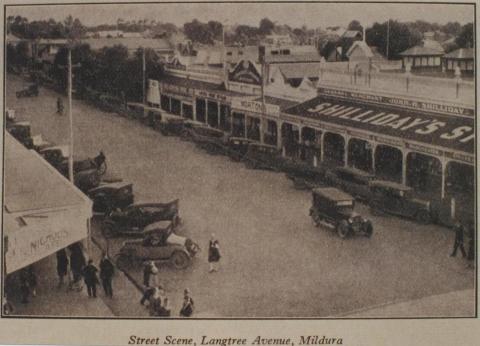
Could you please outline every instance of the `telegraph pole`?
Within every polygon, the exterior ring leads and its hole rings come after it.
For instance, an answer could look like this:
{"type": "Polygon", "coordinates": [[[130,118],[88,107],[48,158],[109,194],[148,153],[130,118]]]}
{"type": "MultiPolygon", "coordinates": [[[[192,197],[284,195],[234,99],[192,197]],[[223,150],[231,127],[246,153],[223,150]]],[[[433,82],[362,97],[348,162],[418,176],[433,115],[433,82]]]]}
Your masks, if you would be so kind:
{"type": "Polygon", "coordinates": [[[145,106],[146,102],[146,61],[145,52],[145,48],[142,48],[142,70],[143,96],[143,103],[145,106]]]}
{"type": "Polygon", "coordinates": [[[71,50],[71,46],[68,49],[68,111],[70,130],[70,139],[69,160],[68,164],[69,170],[69,179],[72,184],[74,183],[73,162],[73,148],[74,144],[73,131],[73,127],[72,104],[72,67],[71,50]]]}
{"type": "Polygon", "coordinates": [[[386,51],[387,61],[389,58],[389,36],[390,26],[389,22],[390,24],[390,19],[388,19],[387,24],[387,44],[386,51]]]}

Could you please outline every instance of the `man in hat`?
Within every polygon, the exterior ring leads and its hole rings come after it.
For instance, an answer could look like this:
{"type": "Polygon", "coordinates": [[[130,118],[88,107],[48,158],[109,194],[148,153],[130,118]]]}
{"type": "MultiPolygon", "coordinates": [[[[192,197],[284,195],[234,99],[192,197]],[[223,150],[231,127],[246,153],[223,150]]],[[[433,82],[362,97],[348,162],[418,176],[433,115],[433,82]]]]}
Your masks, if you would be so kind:
{"type": "Polygon", "coordinates": [[[101,260],[99,265],[100,269],[100,277],[105,294],[108,297],[113,298],[112,280],[113,278],[114,272],[114,268],[113,264],[108,257],[106,253],[107,252],[103,252],[102,260],[101,260]]]}
{"type": "Polygon", "coordinates": [[[466,253],[464,247],[464,230],[463,225],[459,222],[457,221],[454,227],[455,234],[455,238],[453,251],[450,255],[451,257],[455,257],[456,255],[457,249],[460,248],[461,253],[464,258],[466,257],[466,253]]]}
{"type": "Polygon", "coordinates": [[[218,271],[218,264],[221,257],[219,247],[219,243],[216,239],[214,234],[212,234],[209,243],[208,257],[209,267],[209,272],[218,271]]]}
{"type": "Polygon", "coordinates": [[[193,300],[190,296],[190,293],[187,287],[184,291],[184,298],[181,310],[180,311],[180,315],[183,317],[190,317],[193,313],[194,308],[194,304],[193,300]]]}

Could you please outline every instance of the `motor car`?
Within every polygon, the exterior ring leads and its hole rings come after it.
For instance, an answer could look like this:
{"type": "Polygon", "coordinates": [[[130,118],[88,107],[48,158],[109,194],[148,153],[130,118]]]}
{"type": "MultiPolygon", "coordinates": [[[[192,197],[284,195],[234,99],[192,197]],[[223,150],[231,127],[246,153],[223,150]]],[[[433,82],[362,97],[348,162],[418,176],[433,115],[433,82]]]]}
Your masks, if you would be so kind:
{"type": "Polygon", "coordinates": [[[434,219],[430,202],[425,200],[419,199],[414,197],[412,188],[402,184],[388,181],[377,180],[370,183],[371,194],[370,205],[372,212],[379,213],[387,213],[414,219],[418,222],[423,224],[427,224],[435,220],[434,219]]]}
{"type": "Polygon", "coordinates": [[[240,137],[229,137],[227,141],[227,155],[234,161],[240,161],[246,154],[248,150],[248,146],[252,143],[252,140],[246,138],[240,137]]]}
{"type": "Polygon", "coordinates": [[[52,146],[52,143],[47,141],[43,139],[42,135],[34,135],[36,136],[32,136],[33,145],[33,149],[38,152],[39,152],[44,149],[52,146]]]}
{"type": "Polygon", "coordinates": [[[283,166],[284,160],[281,156],[281,152],[274,146],[265,144],[255,143],[251,143],[248,147],[247,152],[244,156],[242,160],[244,161],[247,168],[260,169],[271,170],[276,171],[280,171],[284,168],[283,166]]]}
{"type": "MultiPolygon", "coordinates": [[[[70,153],[68,145],[59,145],[57,146],[52,146],[41,149],[39,153],[42,157],[64,175],[68,176],[68,162],[70,153]]],[[[103,152],[101,150],[95,158],[84,158],[74,157],[73,169],[75,174],[82,171],[95,169],[98,175],[104,175],[107,169],[106,158],[103,152]]]]}
{"type": "Polygon", "coordinates": [[[312,205],[310,209],[310,214],[315,226],[323,225],[335,229],[338,234],[342,239],[354,234],[362,234],[370,238],[373,232],[373,226],[370,220],[364,218],[354,211],[355,199],[350,195],[333,187],[320,187],[312,190],[312,205]]]}
{"type": "Polygon", "coordinates": [[[210,127],[204,124],[200,125],[195,125],[191,126],[188,130],[193,141],[200,148],[206,151],[211,154],[222,154],[226,153],[227,149],[227,136],[222,130],[210,127]]]}
{"type": "Polygon", "coordinates": [[[117,209],[121,210],[134,203],[133,184],[126,182],[116,182],[114,183],[102,184],[95,188],[91,189],[87,193],[88,197],[93,201],[93,211],[96,213],[103,213],[108,215],[112,211],[117,209]]]}
{"type": "Polygon", "coordinates": [[[149,235],[142,239],[126,241],[123,243],[119,252],[115,257],[115,261],[118,267],[122,270],[128,269],[129,267],[147,260],[160,261],[165,261],[170,263],[177,269],[184,269],[190,264],[192,259],[200,249],[198,245],[189,238],[178,235],[174,232],[174,228],[171,221],[159,221],[148,226],[149,230],[149,235]]]}
{"type": "Polygon", "coordinates": [[[121,210],[114,210],[103,220],[102,231],[104,237],[108,238],[120,235],[138,237],[143,237],[153,230],[147,226],[155,222],[169,220],[175,228],[180,222],[179,211],[179,199],[166,203],[135,203],[121,210]]]}
{"type": "Polygon", "coordinates": [[[26,121],[19,121],[17,122],[11,122],[6,124],[6,130],[15,138],[27,148],[29,149],[33,149],[33,140],[31,134],[31,127],[30,122],[26,121]]]}
{"type": "Polygon", "coordinates": [[[369,184],[375,179],[375,175],[362,170],[350,167],[337,167],[331,170],[328,170],[325,177],[327,181],[332,185],[340,188],[352,195],[356,198],[362,200],[368,200],[371,193],[369,184]]]}
{"type": "Polygon", "coordinates": [[[299,162],[292,162],[285,170],[287,178],[293,181],[294,187],[299,190],[310,190],[317,187],[325,186],[325,177],[327,170],[325,166],[320,164],[316,167],[313,167],[305,163],[299,162]]]}

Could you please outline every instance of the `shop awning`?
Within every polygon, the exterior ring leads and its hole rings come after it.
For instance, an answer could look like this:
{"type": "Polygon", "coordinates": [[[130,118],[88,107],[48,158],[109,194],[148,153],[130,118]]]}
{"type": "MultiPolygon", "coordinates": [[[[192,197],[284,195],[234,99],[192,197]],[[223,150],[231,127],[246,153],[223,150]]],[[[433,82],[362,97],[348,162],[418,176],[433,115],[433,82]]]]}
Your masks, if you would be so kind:
{"type": "Polygon", "coordinates": [[[377,105],[345,100],[327,96],[319,96],[303,103],[292,107],[283,112],[304,119],[306,123],[313,124],[317,123],[330,124],[349,130],[364,130],[370,133],[423,143],[437,147],[470,154],[474,153],[474,117],[436,114],[423,112],[419,110],[409,110],[396,107],[377,105]]]}
{"type": "Polygon", "coordinates": [[[5,159],[4,182],[3,239],[9,244],[5,254],[7,274],[37,261],[75,242],[86,238],[88,234],[88,222],[92,215],[92,202],[79,190],[52,167],[34,151],[28,150],[7,133],[5,137],[5,159]]]}

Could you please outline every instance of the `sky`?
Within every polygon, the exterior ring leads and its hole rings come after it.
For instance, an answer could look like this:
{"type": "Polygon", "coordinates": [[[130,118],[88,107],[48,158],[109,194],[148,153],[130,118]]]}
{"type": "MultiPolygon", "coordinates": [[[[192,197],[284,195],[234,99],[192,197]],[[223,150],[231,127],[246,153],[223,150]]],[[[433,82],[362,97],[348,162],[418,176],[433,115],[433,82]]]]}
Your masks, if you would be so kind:
{"type": "Polygon", "coordinates": [[[287,24],[292,27],[300,27],[304,25],[310,28],[334,26],[347,26],[351,20],[356,19],[368,26],[375,22],[382,22],[388,19],[403,21],[409,21],[422,20],[444,24],[450,21],[457,21],[463,24],[474,21],[473,5],[427,4],[404,3],[400,4],[384,3],[275,3],[261,3],[185,4],[177,3],[163,4],[159,3],[149,4],[121,4],[117,3],[113,4],[77,5],[56,5],[7,7],[7,15],[20,15],[30,20],[49,19],[62,20],[70,14],[80,19],[83,24],[88,26],[102,24],[111,24],[116,22],[117,18],[122,18],[127,20],[152,19],[162,22],[170,22],[180,26],[195,18],[204,22],[211,20],[219,21],[227,25],[244,24],[257,26],[261,19],[266,17],[279,24],[287,24]]]}

